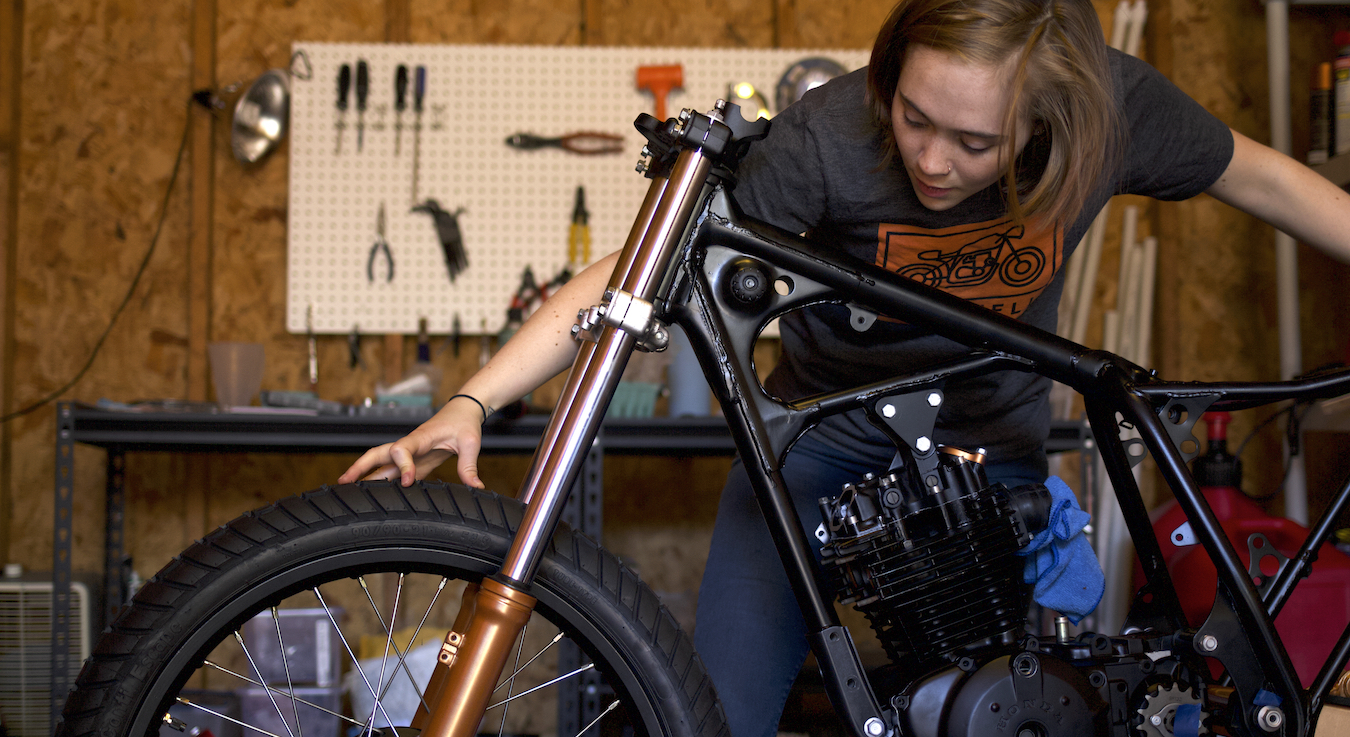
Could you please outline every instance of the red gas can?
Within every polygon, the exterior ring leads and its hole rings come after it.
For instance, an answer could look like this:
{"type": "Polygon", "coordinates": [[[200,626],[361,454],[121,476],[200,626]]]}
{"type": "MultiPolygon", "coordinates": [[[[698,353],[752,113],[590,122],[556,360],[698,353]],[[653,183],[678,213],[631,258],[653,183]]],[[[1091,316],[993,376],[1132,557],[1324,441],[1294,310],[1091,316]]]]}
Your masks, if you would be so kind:
{"type": "MultiPolygon", "coordinates": [[[[1322,545],[1309,577],[1298,584],[1276,621],[1276,628],[1305,687],[1312,682],[1350,619],[1350,558],[1329,543],[1322,545]]],[[[1240,491],[1240,464],[1226,450],[1226,427],[1230,416],[1220,412],[1204,416],[1209,428],[1209,447],[1206,455],[1196,460],[1193,470],[1200,487],[1245,568],[1250,565],[1249,536],[1262,532],[1276,550],[1292,559],[1308,535],[1308,529],[1288,519],[1272,517],[1240,491]]],[[[1202,623],[1212,608],[1217,586],[1217,573],[1206,551],[1198,544],[1178,548],[1171,536],[1187,519],[1175,499],[1159,507],[1150,517],[1188,621],[1194,627],[1202,623]]],[[[1275,559],[1265,556],[1261,573],[1265,577],[1275,574],[1275,559]]],[[[1142,584],[1142,574],[1136,563],[1136,584],[1142,584]]]]}

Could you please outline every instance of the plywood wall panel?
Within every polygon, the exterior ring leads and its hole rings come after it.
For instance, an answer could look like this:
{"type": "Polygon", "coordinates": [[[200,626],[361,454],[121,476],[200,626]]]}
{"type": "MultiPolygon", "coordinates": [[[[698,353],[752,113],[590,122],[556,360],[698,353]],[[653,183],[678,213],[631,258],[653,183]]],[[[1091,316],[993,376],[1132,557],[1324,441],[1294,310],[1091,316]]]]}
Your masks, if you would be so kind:
{"type": "Polygon", "coordinates": [[[587,0],[588,6],[595,5],[595,12],[587,28],[587,43],[593,45],[765,48],[774,46],[774,13],[773,0],[694,0],[690,3],[667,0],[587,0]]]}
{"type": "MultiPolygon", "coordinates": [[[[188,94],[185,59],[186,8],[123,2],[26,2],[19,160],[18,243],[16,256],[15,403],[21,407],[41,398],[75,376],[126,293],[153,236],[183,128],[188,94]]],[[[125,398],[180,396],[184,385],[185,349],[161,336],[186,336],[183,302],[185,215],[181,196],[174,200],[157,250],[137,290],[86,377],[65,397],[93,401],[103,396],[125,398]]],[[[47,407],[14,423],[14,513],[10,557],[38,570],[50,568],[54,407],[47,407]]],[[[77,551],[76,566],[86,568],[101,555],[102,515],[77,514],[76,541],[94,543],[77,551]]],[[[102,465],[81,451],[76,496],[101,499],[102,465]]]]}
{"type": "Polygon", "coordinates": [[[415,43],[475,43],[508,44],[574,45],[582,43],[582,0],[551,1],[547,0],[410,0],[411,41],[415,43]]]}
{"type": "Polygon", "coordinates": [[[779,28],[778,45],[785,48],[870,48],[878,30],[894,5],[893,0],[775,0],[779,28]]]}

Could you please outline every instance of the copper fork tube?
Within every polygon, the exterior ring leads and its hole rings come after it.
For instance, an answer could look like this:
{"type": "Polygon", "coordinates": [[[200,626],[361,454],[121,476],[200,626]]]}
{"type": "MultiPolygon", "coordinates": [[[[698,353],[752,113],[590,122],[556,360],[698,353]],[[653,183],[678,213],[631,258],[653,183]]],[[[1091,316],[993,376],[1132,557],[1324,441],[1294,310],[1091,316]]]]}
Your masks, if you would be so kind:
{"type": "Polygon", "coordinates": [[[433,709],[422,733],[425,737],[472,737],[476,735],[485,710],[514,644],[531,615],[536,599],[490,579],[485,579],[474,596],[472,610],[456,656],[445,675],[436,700],[427,700],[433,709]]]}
{"type": "MultiPolygon", "coordinates": [[[[419,730],[424,729],[430,716],[427,705],[437,703],[443,690],[450,669],[449,665],[438,658],[410,726],[419,730]]],[[[447,639],[452,637],[459,638],[459,633],[463,633],[468,626],[475,608],[476,597],[480,589],[478,584],[468,583],[463,591],[461,602],[454,624],[447,634],[447,639]]]]}

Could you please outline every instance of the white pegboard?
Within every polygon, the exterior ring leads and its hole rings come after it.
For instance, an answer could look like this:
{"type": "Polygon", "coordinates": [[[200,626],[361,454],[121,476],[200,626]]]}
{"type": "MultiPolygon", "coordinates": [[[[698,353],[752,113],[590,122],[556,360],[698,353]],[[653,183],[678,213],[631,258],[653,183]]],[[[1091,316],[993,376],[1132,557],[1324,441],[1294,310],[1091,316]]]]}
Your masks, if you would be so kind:
{"type": "Polygon", "coordinates": [[[682,64],[684,84],[667,99],[667,116],[686,106],[705,110],[735,82],[751,82],[769,98],[787,67],[804,57],[825,56],[853,70],[867,64],[867,50],[734,50],[730,49],[296,43],[312,63],[312,77],[292,80],[287,330],[305,333],[307,311],[313,310],[313,330],[319,333],[416,333],[419,318],[427,318],[431,333],[446,334],[458,314],[463,333],[497,332],[527,264],[541,282],[551,278],[564,266],[576,186],[584,186],[592,238],[592,261],[622,246],[649,182],[633,169],[644,141],[631,125],[639,112],[654,112],[653,97],[636,88],[636,68],[646,65],[682,64]],[[398,156],[395,152],[394,77],[398,64],[427,67],[427,80],[421,131],[417,199],[434,198],[447,210],[465,209],[458,220],[470,266],[451,284],[431,217],[411,212],[414,142],[411,85],[398,156]],[[553,138],[576,130],[622,134],[622,154],[585,157],[555,149],[519,151],[505,145],[505,138],[520,131],[553,138]],[[340,153],[336,151],[338,69],[362,59],[368,62],[370,82],[362,150],[357,150],[355,93],[350,94],[340,153]],[[395,264],[393,281],[385,282],[382,260],[374,284],[367,279],[366,267],[381,202],[386,208],[386,235],[395,264]]]}

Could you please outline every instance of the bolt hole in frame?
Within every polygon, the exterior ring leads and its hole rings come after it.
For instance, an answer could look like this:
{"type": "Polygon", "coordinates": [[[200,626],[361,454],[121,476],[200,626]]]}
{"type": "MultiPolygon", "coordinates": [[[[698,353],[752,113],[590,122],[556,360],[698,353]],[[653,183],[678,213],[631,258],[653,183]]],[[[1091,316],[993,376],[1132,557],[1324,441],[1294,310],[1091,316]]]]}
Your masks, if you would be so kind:
{"type": "MultiPolygon", "coordinates": [[[[320,490],[241,517],[185,553],[146,585],[80,678],[58,734],[151,732],[205,664],[206,656],[247,620],[295,594],[323,602],[321,587],[367,574],[448,576],[467,582],[429,683],[410,720],[373,705],[354,719],[367,735],[411,726],[432,737],[475,734],[500,682],[513,692],[519,642],[535,637],[530,610],[573,641],[612,691],[595,722],[606,732],[610,713],[639,734],[716,735],[723,729],[698,659],[652,595],[614,559],[557,522],[631,351],[665,345],[668,323],[683,328],[720,403],[798,600],[830,699],[853,734],[868,737],[929,734],[923,725],[945,720],[942,734],[1130,734],[1146,725],[1191,723],[1243,735],[1309,734],[1332,682],[1350,659],[1350,625],[1309,689],[1302,689],[1272,623],[1350,498],[1345,485],[1297,554],[1265,577],[1259,561],[1245,571],[1187,468],[1182,446],[1205,410],[1240,410],[1291,399],[1320,399],[1350,392],[1350,370],[1270,383],[1169,383],[1113,354],[1086,348],[811,241],[744,217],[725,187],[745,149],[765,128],[722,106],[663,122],[640,116],[652,185],[602,304],[588,311],[576,334],[585,341],[522,489],[521,504],[461,487],[368,483],[320,490]],[[1017,548],[1045,526],[1037,488],[990,485],[982,477],[981,452],[945,452],[930,441],[946,382],[1003,370],[1036,372],[1084,394],[1089,421],[1147,579],[1133,603],[1123,635],[1026,634],[1017,548]],[[867,477],[830,503],[854,513],[868,505],[890,511],[835,520],[824,530],[831,569],[859,588],[853,600],[882,634],[908,627],[949,600],[908,601],[909,575],[971,580],[998,595],[994,630],[984,630],[986,609],[968,627],[975,640],[925,651],[928,641],[907,635],[892,671],[868,672],[843,625],[780,471],[793,441],[826,416],[862,409],[896,442],[901,471],[933,496],[907,513],[909,487],[897,475],[867,477]],[[753,371],[753,343],[769,321],[789,311],[826,302],[847,305],[860,329],[880,314],[917,324],[970,347],[970,353],[871,385],[788,402],[768,395],[753,371]],[[1204,623],[1186,622],[1131,470],[1143,455],[1146,448],[1190,520],[1191,531],[1218,568],[1218,596],[1204,623]],[[904,602],[867,587],[899,574],[904,602]],[[850,568],[863,558],[901,559],[901,568],[850,568]],[[1027,703],[1044,705],[1055,718],[1033,714],[1027,703]]],[[[371,598],[386,654],[411,650],[392,634],[402,589],[394,587],[387,615],[371,598]]],[[[280,725],[290,710],[296,725],[263,734],[302,737],[297,688],[282,698],[263,688],[280,725]]],[[[357,685],[375,697],[405,666],[384,660],[357,685]]]]}

